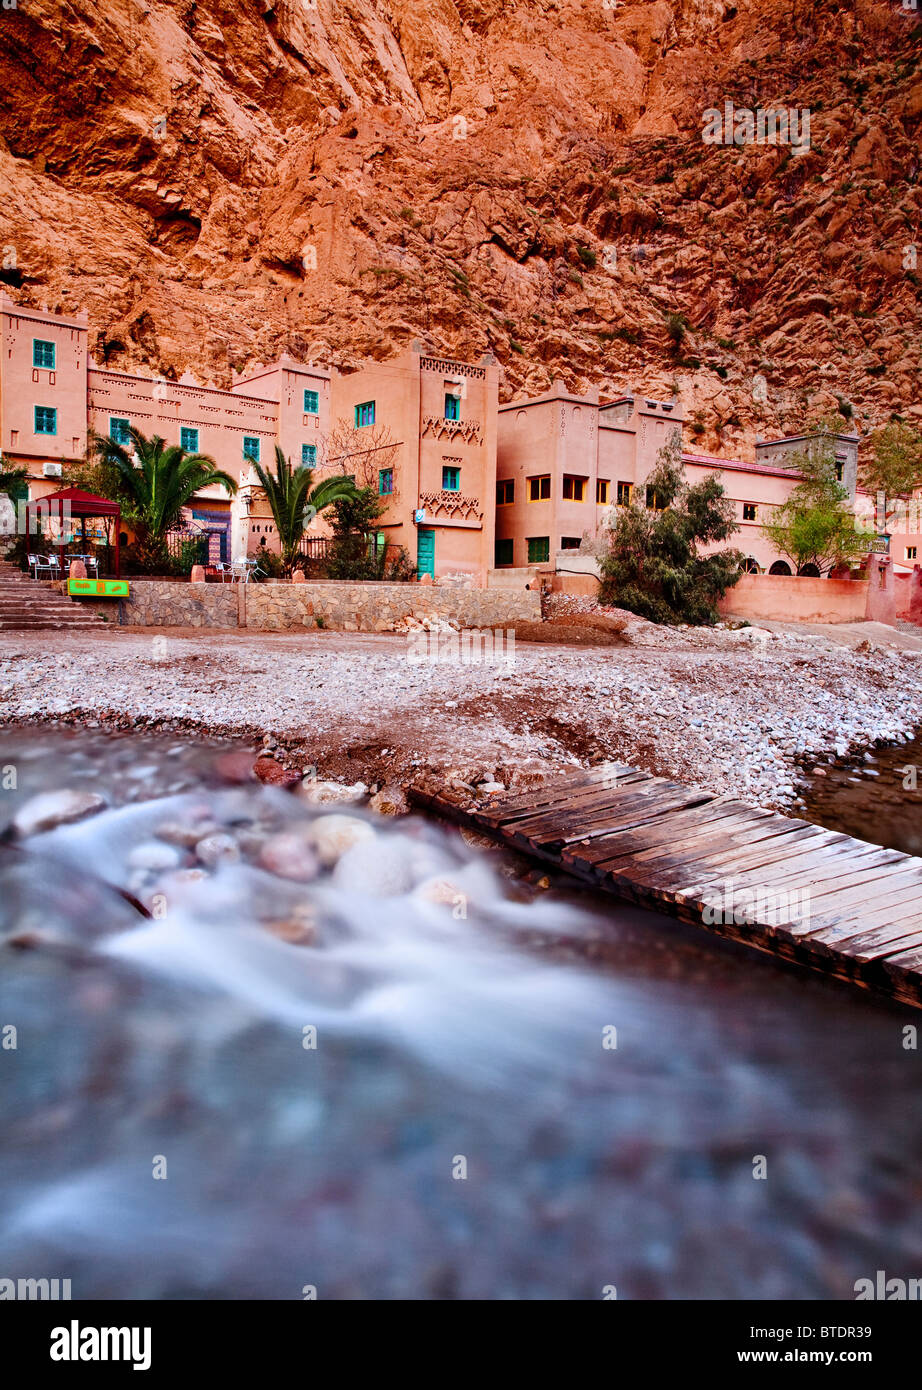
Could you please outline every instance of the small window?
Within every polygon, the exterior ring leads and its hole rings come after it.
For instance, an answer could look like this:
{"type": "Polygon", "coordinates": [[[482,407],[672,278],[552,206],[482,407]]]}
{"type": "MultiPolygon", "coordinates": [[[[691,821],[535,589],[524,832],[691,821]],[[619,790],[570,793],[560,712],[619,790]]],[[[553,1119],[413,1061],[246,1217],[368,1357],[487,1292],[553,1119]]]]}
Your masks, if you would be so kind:
{"type": "Polygon", "coordinates": [[[497,538],[495,542],[495,567],[509,566],[513,564],[514,558],[514,542],[512,538],[502,539],[497,538]]]}
{"type": "Polygon", "coordinates": [[[244,457],[256,462],[260,461],[260,441],[258,437],[252,437],[244,436],[243,443],[243,453],[244,457]]]}
{"type": "Polygon", "coordinates": [[[34,406],[34,433],[56,435],[56,408],[41,406],[34,406]]]}
{"type": "Polygon", "coordinates": [[[182,448],[189,453],[197,453],[199,449],[199,429],[182,427],[180,433],[180,443],[182,448]]]}
{"type": "Polygon", "coordinates": [[[317,391],[311,390],[304,390],[304,413],[317,415],[319,412],[319,395],[317,391]]]}
{"type": "Polygon", "coordinates": [[[393,468],[389,468],[379,470],[379,495],[384,496],[392,495],[393,491],[393,468]]]}
{"type": "Polygon", "coordinates": [[[563,490],[562,495],[564,500],[570,500],[578,502],[584,502],[586,497],[586,490],[587,478],[570,475],[563,475],[563,490]]]}
{"type": "Polygon", "coordinates": [[[661,511],[665,509],[665,504],[659,496],[653,486],[648,485],[646,488],[646,506],[653,511],[661,511]]]}
{"type": "Polygon", "coordinates": [[[109,437],[114,442],[121,445],[129,445],[131,442],[130,429],[130,419],[110,417],[109,437]]]}
{"type": "Polygon", "coordinates": [[[618,506],[627,506],[631,505],[633,487],[632,483],[623,481],[617,482],[617,490],[616,497],[618,506]]]}
{"type": "Polygon", "coordinates": [[[743,503],[743,520],[752,522],[756,520],[757,512],[755,504],[743,503]]]}
{"type": "Polygon", "coordinates": [[[550,475],[542,475],[527,478],[529,502],[549,499],[551,494],[551,482],[550,475]]]}
{"type": "Polygon", "coordinates": [[[509,479],[498,481],[496,487],[496,495],[497,505],[511,505],[514,501],[514,480],[509,479]]]}
{"type": "Polygon", "coordinates": [[[835,465],[835,477],[838,482],[842,482],[844,475],[844,463],[838,460],[835,465]]]}
{"type": "Polygon", "coordinates": [[[545,563],[549,561],[549,537],[527,538],[527,555],[529,564],[545,563]]]}
{"type": "Polygon", "coordinates": [[[917,560],[917,546],[907,546],[906,551],[906,558],[909,560],[917,560]]]}
{"type": "Polygon", "coordinates": [[[609,480],[601,479],[597,479],[596,492],[596,501],[597,505],[607,505],[609,500],[609,495],[610,485],[609,480]]]}
{"type": "Polygon", "coordinates": [[[445,419],[452,421],[460,421],[461,417],[460,404],[460,398],[454,394],[450,392],[445,394],[445,419]]]}
{"type": "Polygon", "coordinates": [[[355,424],[357,428],[374,425],[375,421],[375,401],[370,401],[356,405],[355,410],[355,424]]]}
{"type": "Polygon", "coordinates": [[[51,341],[33,339],[33,367],[37,368],[55,370],[55,343],[51,341]]]}
{"type": "Polygon", "coordinates": [[[581,537],[569,537],[565,536],[561,538],[561,550],[579,550],[581,543],[581,537]]]}
{"type": "Polygon", "coordinates": [[[447,491],[460,491],[460,468],[455,466],[443,466],[442,471],[442,490],[447,491]]]}
{"type": "Polygon", "coordinates": [[[301,448],[301,466],[313,468],[316,464],[317,452],[317,445],[304,443],[301,448]]]}

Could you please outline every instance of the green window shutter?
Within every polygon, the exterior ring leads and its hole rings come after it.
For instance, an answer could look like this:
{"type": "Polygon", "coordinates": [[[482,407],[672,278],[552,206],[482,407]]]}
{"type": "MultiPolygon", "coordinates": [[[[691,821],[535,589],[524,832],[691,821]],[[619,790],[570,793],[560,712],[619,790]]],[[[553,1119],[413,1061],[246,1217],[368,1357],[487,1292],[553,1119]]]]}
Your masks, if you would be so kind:
{"type": "Polygon", "coordinates": [[[56,408],[41,406],[34,406],[34,433],[56,435],[56,419],[57,413],[56,408]]]}
{"type": "Polygon", "coordinates": [[[243,456],[249,458],[257,463],[260,459],[260,441],[258,437],[249,437],[245,436],[243,440],[243,456]]]}
{"type": "Polygon", "coordinates": [[[443,466],[442,473],[442,490],[449,491],[460,491],[460,468],[453,466],[443,466]]]}
{"type": "Polygon", "coordinates": [[[109,436],[113,442],[124,446],[131,444],[130,427],[130,420],[124,418],[110,417],[110,425],[109,436]]]}
{"type": "Polygon", "coordinates": [[[180,439],[181,447],[186,451],[190,453],[197,453],[199,449],[199,429],[182,427],[180,433],[181,437],[180,439]]]}
{"type": "Polygon", "coordinates": [[[545,563],[549,561],[549,537],[539,537],[535,538],[528,538],[527,542],[528,564],[545,563]]]}
{"type": "Polygon", "coordinates": [[[33,367],[42,369],[55,370],[55,342],[45,340],[33,339],[33,367]]]}
{"type": "Polygon", "coordinates": [[[304,390],[304,413],[311,414],[319,414],[319,392],[311,390],[304,390]]]}
{"type": "Polygon", "coordinates": [[[312,444],[302,444],[301,455],[301,461],[302,467],[312,467],[316,464],[317,446],[312,444]]]}
{"type": "Polygon", "coordinates": [[[458,421],[461,419],[460,398],[452,393],[445,393],[445,406],[444,415],[447,420],[458,421]]]}

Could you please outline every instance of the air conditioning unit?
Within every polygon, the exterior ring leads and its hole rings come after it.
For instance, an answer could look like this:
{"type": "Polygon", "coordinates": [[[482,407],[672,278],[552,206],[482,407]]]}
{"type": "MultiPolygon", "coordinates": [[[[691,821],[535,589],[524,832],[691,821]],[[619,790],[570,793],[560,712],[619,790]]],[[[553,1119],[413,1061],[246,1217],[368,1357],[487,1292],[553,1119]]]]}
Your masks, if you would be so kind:
{"type": "Polygon", "coordinates": [[[42,473],[44,477],[53,478],[58,478],[62,476],[62,465],[59,463],[47,462],[43,464],[42,473]]]}

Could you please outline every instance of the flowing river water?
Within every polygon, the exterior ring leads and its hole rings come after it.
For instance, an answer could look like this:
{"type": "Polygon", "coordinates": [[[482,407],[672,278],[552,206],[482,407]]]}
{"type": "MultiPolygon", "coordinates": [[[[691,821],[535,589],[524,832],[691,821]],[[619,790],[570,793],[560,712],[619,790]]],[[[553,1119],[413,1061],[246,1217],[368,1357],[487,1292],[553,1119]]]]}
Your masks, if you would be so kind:
{"type": "Polygon", "coordinates": [[[855,1281],[882,1269],[901,1278],[922,1276],[920,1053],[903,1045],[915,1012],[781,965],[672,921],[555,882],[546,888],[524,864],[416,817],[393,823],[350,808],[310,806],[289,791],[236,781],[227,747],[161,738],[7,728],[0,732],[1,814],[7,826],[35,794],[65,788],[100,793],[107,808],[83,821],[6,836],[0,847],[0,1278],[70,1278],[73,1298],[303,1298],[495,1298],[600,1299],[614,1285],[618,1298],[853,1298],[855,1281]]]}

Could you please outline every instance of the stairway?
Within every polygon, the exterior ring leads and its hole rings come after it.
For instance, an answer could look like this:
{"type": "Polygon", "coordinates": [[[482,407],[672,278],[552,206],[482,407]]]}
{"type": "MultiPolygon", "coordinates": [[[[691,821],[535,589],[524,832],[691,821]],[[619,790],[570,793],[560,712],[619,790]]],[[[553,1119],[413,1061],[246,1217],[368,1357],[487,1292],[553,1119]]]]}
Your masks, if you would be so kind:
{"type": "Polygon", "coordinates": [[[0,559],[0,631],[32,629],[86,629],[104,626],[96,614],[54,587],[51,581],[35,581],[10,562],[0,559]]]}

